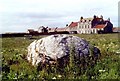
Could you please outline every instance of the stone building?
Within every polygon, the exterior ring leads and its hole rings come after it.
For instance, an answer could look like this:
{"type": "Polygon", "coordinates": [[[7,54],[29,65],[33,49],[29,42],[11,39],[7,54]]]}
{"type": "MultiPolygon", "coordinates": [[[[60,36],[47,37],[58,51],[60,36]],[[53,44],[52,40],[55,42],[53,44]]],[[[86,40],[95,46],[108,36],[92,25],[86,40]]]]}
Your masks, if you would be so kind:
{"type": "Polygon", "coordinates": [[[70,34],[71,33],[77,32],[78,34],[78,23],[80,22],[71,22],[71,23],[67,28],[67,32],[68,30],[70,34]]]}
{"type": "Polygon", "coordinates": [[[92,29],[91,23],[93,19],[94,18],[85,18],[81,17],[79,22],[78,23],[77,32],[81,34],[84,33],[88,33],[89,34],[93,32],[96,33],[96,31],[93,27],[92,29]]]}
{"type": "Polygon", "coordinates": [[[67,27],[69,32],[75,32],[75,31],[80,34],[84,34],[99,33],[111,33],[112,31],[113,25],[110,21],[110,19],[106,20],[103,19],[103,16],[99,17],[98,17],[94,15],[94,17],[92,18],[83,18],[82,16],[78,22],[71,22],[71,24],[67,27]]]}
{"type": "Polygon", "coordinates": [[[38,32],[41,33],[48,33],[48,27],[41,26],[38,28],[38,32]]]}

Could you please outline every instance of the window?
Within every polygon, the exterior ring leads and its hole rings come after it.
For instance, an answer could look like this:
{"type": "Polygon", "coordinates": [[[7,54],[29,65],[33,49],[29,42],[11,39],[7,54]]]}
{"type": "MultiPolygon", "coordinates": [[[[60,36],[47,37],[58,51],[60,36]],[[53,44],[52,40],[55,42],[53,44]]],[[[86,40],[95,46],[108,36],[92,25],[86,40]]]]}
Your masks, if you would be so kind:
{"type": "Polygon", "coordinates": [[[85,28],[87,28],[87,25],[85,25],[85,28]]]}
{"type": "Polygon", "coordinates": [[[88,27],[89,29],[89,24],[88,27]]]}
{"type": "Polygon", "coordinates": [[[81,26],[78,27],[81,28],[81,26]]]}
{"type": "Polygon", "coordinates": [[[84,25],[81,27],[84,28],[84,25]]]}
{"type": "Polygon", "coordinates": [[[83,28],[82,24],[81,27],[82,28],[83,28]]]}

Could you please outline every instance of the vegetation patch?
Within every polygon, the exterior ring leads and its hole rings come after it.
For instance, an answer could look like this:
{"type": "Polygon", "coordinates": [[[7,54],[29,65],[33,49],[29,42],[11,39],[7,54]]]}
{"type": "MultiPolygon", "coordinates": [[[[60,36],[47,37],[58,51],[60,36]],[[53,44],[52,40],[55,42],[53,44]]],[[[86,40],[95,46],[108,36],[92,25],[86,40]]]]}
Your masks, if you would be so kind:
{"type": "MultiPolygon", "coordinates": [[[[36,39],[39,39],[45,36],[41,36],[33,37],[33,39],[30,39],[26,37],[19,37],[5,38],[0,38],[1,39],[2,39],[2,48],[1,52],[2,56],[2,80],[9,80],[13,79],[26,80],[30,79],[31,80],[40,80],[59,79],[65,80],[70,79],[108,79],[120,79],[120,50],[119,46],[120,44],[118,38],[118,34],[74,34],[76,35],[87,40],[93,45],[94,45],[100,49],[101,53],[101,55],[97,61],[91,60],[95,58],[89,58],[85,57],[76,62],[75,60],[74,62],[74,55],[73,57],[74,50],[71,50],[71,53],[69,62],[71,62],[68,65],[61,69],[59,66],[60,65],[51,65],[53,66],[46,65],[46,68],[40,71],[38,66],[33,66],[26,60],[27,50],[27,46],[36,39]],[[79,66],[76,64],[79,63],[79,66]],[[87,65],[87,69],[86,67],[87,65]]],[[[92,55],[92,50],[91,53],[92,55]]]]}

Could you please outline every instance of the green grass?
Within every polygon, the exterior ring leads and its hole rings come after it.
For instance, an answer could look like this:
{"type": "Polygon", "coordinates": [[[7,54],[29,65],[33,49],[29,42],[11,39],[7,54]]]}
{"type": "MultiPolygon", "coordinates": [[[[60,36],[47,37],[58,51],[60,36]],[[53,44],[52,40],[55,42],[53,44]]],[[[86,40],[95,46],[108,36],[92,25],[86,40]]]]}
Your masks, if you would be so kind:
{"type": "MultiPolygon", "coordinates": [[[[27,53],[27,47],[31,42],[35,40],[36,39],[29,39],[24,37],[20,37],[6,38],[0,38],[0,40],[2,39],[2,48],[1,53],[3,58],[2,59],[2,65],[3,69],[2,74],[2,79],[23,79],[21,80],[30,79],[32,80],[37,79],[74,79],[120,79],[120,50],[119,46],[120,44],[118,40],[118,34],[95,34],[87,35],[75,34],[78,36],[85,39],[91,43],[99,48],[101,52],[101,56],[100,58],[94,66],[95,67],[90,66],[89,65],[85,71],[80,67],[69,68],[69,66],[65,67],[63,72],[61,73],[56,70],[60,68],[55,68],[55,66],[52,67],[52,72],[48,73],[45,69],[41,71],[37,71],[37,67],[35,66],[31,66],[30,62],[29,64],[28,62],[25,57],[26,57],[27,53]],[[80,75],[74,74],[74,71],[81,71],[80,75]]],[[[39,36],[37,37],[33,37],[38,39],[43,37],[45,36],[39,36]]]]}

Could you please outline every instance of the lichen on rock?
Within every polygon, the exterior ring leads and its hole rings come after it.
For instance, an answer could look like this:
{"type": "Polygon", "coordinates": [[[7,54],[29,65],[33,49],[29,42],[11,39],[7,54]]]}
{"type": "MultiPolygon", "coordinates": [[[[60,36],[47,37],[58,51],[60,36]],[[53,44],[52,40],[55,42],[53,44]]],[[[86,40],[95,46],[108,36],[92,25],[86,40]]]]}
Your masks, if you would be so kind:
{"type": "Polygon", "coordinates": [[[52,35],[42,38],[38,40],[36,40],[29,45],[28,47],[28,51],[27,60],[30,62],[32,62],[32,65],[38,65],[40,63],[48,63],[52,64],[53,63],[58,59],[62,58],[66,56],[69,56],[70,54],[71,47],[74,48],[74,54],[76,58],[80,58],[82,56],[89,56],[90,54],[91,46],[93,49],[92,53],[96,56],[100,54],[100,50],[97,48],[89,44],[86,40],[76,36],[71,35],[55,34],[57,35],[52,35]]]}

